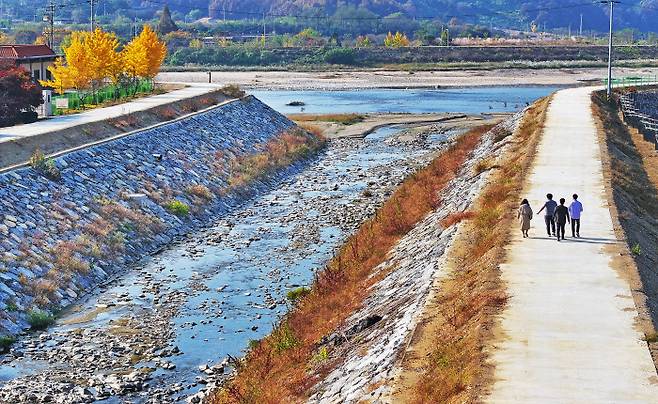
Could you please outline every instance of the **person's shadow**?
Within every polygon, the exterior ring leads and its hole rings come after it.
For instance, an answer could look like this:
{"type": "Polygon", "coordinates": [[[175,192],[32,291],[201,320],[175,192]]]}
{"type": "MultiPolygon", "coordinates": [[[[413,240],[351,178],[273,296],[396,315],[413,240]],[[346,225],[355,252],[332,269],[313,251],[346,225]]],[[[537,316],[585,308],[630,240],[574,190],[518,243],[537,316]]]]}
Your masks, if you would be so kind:
{"type": "MultiPolygon", "coordinates": [[[[566,237],[565,239],[561,241],[568,242],[572,242],[594,244],[604,244],[608,245],[620,243],[620,241],[616,239],[600,238],[586,237],[574,238],[570,237],[566,237]]],[[[534,236],[530,236],[529,239],[546,240],[551,240],[555,241],[556,239],[555,237],[539,236],[540,237],[534,236]]]]}

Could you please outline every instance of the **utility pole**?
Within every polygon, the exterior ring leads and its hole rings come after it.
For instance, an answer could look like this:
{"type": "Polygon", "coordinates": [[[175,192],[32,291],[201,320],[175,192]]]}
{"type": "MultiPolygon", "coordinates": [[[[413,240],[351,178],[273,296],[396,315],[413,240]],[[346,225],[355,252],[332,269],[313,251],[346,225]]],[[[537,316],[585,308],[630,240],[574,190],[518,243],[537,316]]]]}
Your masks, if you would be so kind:
{"type": "Polygon", "coordinates": [[[48,16],[49,30],[49,42],[48,44],[50,48],[54,50],[54,24],[55,6],[55,2],[54,0],[50,0],[49,2],[48,9],[48,13],[47,18],[48,16]]]}
{"type": "Polygon", "coordinates": [[[604,4],[608,3],[610,7],[610,11],[609,32],[608,66],[607,89],[607,97],[609,101],[611,99],[612,91],[612,55],[613,33],[613,24],[614,8],[614,4],[620,2],[617,0],[604,0],[600,3],[604,4]]]}
{"type": "Polygon", "coordinates": [[[94,30],[94,1],[96,0],[88,0],[88,1],[90,5],[90,32],[93,32],[94,30]]]}

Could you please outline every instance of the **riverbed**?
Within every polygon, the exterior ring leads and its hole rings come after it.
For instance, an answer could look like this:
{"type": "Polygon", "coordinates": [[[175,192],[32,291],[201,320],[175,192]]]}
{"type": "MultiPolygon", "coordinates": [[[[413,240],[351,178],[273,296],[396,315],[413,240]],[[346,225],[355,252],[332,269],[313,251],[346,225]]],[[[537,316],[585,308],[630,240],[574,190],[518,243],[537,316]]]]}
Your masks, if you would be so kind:
{"type": "Polygon", "coordinates": [[[226,358],[241,356],[250,341],[265,336],[280,316],[287,312],[286,293],[291,289],[311,283],[314,275],[350,233],[381,204],[409,172],[427,163],[435,151],[441,148],[455,132],[436,125],[429,130],[413,132],[413,136],[399,136],[404,130],[399,127],[385,127],[363,139],[341,139],[332,141],[325,152],[302,172],[283,181],[278,188],[255,199],[196,233],[131,269],[80,305],[68,310],[49,331],[23,338],[1,362],[0,379],[6,383],[0,389],[0,402],[76,402],[106,399],[110,402],[172,402],[184,399],[212,385],[230,370],[226,358]]]}
{"type": "MultiPolygon", "coordinates": [[[[197,397],[197,393],[211,388],[230,372],[229,357],[240,357],[251,341],[267,335],[280,316],[287,312],[286,292],[309,283],[350,233],[375,211],[409,173],[425,165],[457,132],[451,124],[445,123],[412,130],[400,126],[384,127],[361,139],[334,139],[320,156],[302,170],[282,181],[277,188],[260,195],[161,252],[124,271],[121,276],[100,288],[91,296],[61,315],[56,325],[44,332],[21,337],[10,353],[0,358],[0,402],[91,402],[102,399],[108,402],[159,403],[176,402],[197,397]]],[[[351,112],[368,112],[361,109],[364,103],[350,105],[350,95],[332,94],[333,99],[316,92],[311,98],[295,92],[295,98],[303,97],[323,112],[339,112],[346,107],[351,112]]],[[[499,112],[485,107],[492,100],[514,100],[487,92],[471,98],[476,113],[499,112]]],[[[259,94],[276,109],[282,112],[291,95],[284,93],[259,94]]],[[[422,107],[414,107],[413,98],[404,96],[395,104],[397,108],[418,111],[422,107]]],[[[369,99],[370,103],[384,103],[393,93],[379,99],[369,99]]],[[[551,90],[544,87],[544,93],[527,94],[523,97],[546,95],[551,90]]],[[[449,109],[450,97],[439,103],[449,109]]],[[[438,103],[431,112],[441,112],[438,103]]]]}

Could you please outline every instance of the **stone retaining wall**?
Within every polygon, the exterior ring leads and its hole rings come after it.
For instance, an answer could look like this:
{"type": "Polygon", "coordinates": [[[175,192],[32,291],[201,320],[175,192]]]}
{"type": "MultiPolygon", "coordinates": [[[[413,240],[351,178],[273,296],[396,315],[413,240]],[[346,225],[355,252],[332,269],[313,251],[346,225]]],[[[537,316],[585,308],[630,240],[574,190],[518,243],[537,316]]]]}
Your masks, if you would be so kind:
{"type": "Polygon", "coordinates": [[[207,222],[209,218],[244,200],[247,196],[287,173],[279,172],[252,184],[251,189],[226,194],[231,161],[238,157],[255,153],[261,144],[293,128],[293,123],[253,97],[247,97],[158,128],[142,131],[114,141],[67,154],[55,160],[62,179],[53,181],[31,167],[14,170],[0,175],[0,335],[16,333],[28,326],[27,320],[33,310],[53,311],[65,306],[127,264],[161,248],[178,236],[207,222]],[[164,207],[174,199],[189,206],[190,214],[176,216],[164,207]]]}

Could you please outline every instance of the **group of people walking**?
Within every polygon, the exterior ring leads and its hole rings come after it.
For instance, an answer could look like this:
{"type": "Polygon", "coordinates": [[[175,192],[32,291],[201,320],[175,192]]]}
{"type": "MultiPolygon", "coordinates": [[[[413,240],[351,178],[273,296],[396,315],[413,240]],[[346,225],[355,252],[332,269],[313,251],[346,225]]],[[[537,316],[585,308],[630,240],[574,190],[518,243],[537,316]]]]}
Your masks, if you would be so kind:
{"type": "MultiPolygon", "coordinates": [[[[553,236],[557,237],[557,241],[564,240],[565,236],[565,227],[567,223],[571,223],[572,237],[580,237],[580,220],[583,209],[582,203],[578,199],[578,195],[573,193],[573,200],[567,208],[565,199],[561,198],[558,203],[553,200],[553,195],[550,193],[546,195],[547,200],[538,212],[538,214],[545,210],[544,218],[548,237],[553,236]]],[[[528,231],[530,227],[530,222],[533,216],[533,212],[527,199],[523,199],[520,207],[519,207],[517,216],[520,222],[522,234],[524,238],[528,237],[528,231]]]]}

